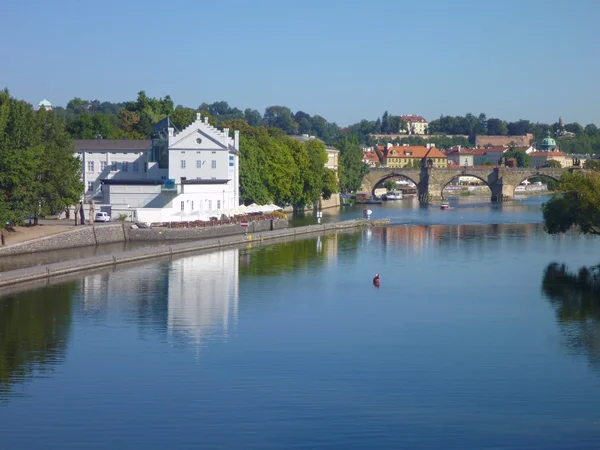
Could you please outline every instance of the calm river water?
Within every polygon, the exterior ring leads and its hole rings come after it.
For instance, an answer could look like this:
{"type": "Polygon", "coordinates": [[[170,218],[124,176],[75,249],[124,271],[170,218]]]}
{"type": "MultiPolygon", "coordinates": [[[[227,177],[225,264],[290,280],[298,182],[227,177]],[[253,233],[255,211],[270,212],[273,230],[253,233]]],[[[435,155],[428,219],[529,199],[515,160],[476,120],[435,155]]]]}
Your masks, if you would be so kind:
{"type": "MultiPolygon", "coordinates": [[[[493,212],[469,200],[442,215],[437,210],[399,207],[386,216],[418,225],[380,228],[250,249],[235,249],[91,274],[75,281],[0,298],[0,449],[178,449],[182,448],[231,449],[402,449],[597,449],[600,441],[600,300],[575,283],[555,281],[562,272],[552,262],[566,263],[571,271],[600,262],[600,239],[545,235],[536,201],[493,212]],[[382,275],[379,290],[371,281],[376,271],[382,275]],[[454,225],[468,216],[475,225],[454,225]],[[529,224],[514,223],[532,216],[529,224]]],[[[373,213],[386,215],[383,206],[373,213]]]]}

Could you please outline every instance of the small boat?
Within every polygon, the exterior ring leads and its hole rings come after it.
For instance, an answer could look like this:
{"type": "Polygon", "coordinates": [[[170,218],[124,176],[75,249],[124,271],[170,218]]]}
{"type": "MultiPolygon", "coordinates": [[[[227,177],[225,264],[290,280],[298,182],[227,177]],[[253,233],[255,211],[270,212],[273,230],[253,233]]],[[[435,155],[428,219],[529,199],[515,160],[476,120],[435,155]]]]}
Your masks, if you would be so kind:
{"type": "Polygon", "coordinates": [[[444,210],[448,210],[450,209],[450,205],[446,202],[445,202],[441,204],[441,209],[444,210]]]}
{"type": "Polygon", "coordinates": [[[385,194],[382,197],[383,200],[400,200],[404,197],[402,191],[392,190],[390,191],[389,191],[385,194]]]}

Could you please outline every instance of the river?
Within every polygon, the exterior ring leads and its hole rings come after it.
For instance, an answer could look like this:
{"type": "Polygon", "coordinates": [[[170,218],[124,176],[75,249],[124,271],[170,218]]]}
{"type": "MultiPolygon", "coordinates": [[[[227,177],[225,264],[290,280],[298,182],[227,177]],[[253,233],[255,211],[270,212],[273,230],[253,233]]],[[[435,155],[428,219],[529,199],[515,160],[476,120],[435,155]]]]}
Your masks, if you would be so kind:
{"type": "Polygon", "coordinates": [[[458,199],[450,211],[404,205],[371,207],[374,216],[390,217],[396,225],[254,248],[234,249],[88,274],[77,280],[37,290],[12,293],[0,299],[0,449],[130,448],[309,449],[469,449],[596,449],[600,440],[600,298],[569,278],[551,262],[565,263],[571,271],[600,262],[600,240],[572,234],[554,237],[543,232],[538,198],[493,207],[482,200],[458,199]],[[378,290],[370,281],[377,271],[382,276],[378,290]]]}

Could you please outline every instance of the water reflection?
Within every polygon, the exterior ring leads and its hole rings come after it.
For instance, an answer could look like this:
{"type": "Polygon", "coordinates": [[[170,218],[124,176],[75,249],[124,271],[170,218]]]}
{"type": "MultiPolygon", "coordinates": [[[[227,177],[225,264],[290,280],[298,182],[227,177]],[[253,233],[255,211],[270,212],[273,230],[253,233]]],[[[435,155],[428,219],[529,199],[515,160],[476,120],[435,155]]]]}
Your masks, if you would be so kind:
{"type": "Polygon", "coordinates": [[[571,272],[564,264],[552,263],[546,267],[542,280],[542,292],[548,298],[555,309],[558,323],[559,323],[566,347],[571,351],[578,354],[586,354],[589,358],[590,362],[596,369],[600,370],[600,265],[595,267],[581,267],[577,273],[571,272]]]}
{"type": "Polygon", "coordinates": [[[384,249],[402,247],[408,252],[421,253],[428,249],[440,249],[459,246],[469,248],[479,247],[483,249],[488,241],[504,241],[518,238],[526,242],[535,235],[543,232],[543,224],[502,224],[480,225],[456,225],[452,226],[440,225],[422,225],[378,227],[368,230],[369,237],[383,242],[384,249]]]}
{"type": "Polygon", "coordinates": [[[267,246],[242,250],[240,252],[240,277],[261,276],[273,276],[285,273],[317,269],[324,266],[333,267],[341,256],[346,259],[356,257],[358,245],[361,238],[361,233],[337,233],[318,237],[314,239],[295,240],[272,246],[267,246]]]}
{"type": "Polygon", "coordinates": [[[73,293],[76,289],[75,282],[40,290],[18,293],[0,300],[0,400],[11,394],[17,385],[39,374],[54,370],[56,366],[64,361],[71,330],[73,293]]]}
{"type": "Polygon", "coordinates": [[[201,348],[204,339],[227,338],[230,325],[237,325],[238,315],[239,289],[239,249],[232,249],[223,251],[184,258],[173,261],[169,272],[168,287],[168,330],[171,335],[193,344],[197,348],[201,348]]]}

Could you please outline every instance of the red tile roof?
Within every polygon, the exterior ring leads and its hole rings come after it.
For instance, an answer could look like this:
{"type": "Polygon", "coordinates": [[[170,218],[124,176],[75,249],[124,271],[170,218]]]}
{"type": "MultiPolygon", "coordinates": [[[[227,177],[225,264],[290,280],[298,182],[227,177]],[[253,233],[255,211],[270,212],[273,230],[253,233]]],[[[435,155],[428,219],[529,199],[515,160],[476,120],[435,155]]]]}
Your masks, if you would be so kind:
{"type": "Polygon", "coordinates": [[[529,154],[530,158],[532,156],[536,157],[537,156],[541,157],[544,156],[549,157],[554,156],[559,157],[563,157],[565,156],[562,152],[558,151],[553,151],[549,152],[533,152],[529,154]]]}
{"type": "Polygon", "coordinates": [[[446,158],[446,155],[441,152],[441,151],[434,147],[428,150],[425,146],[396,146],[385,149],[383,153],[386,158],[388,157],[405,158],[409,157],[418,158],[446,158]]]}
{"type": "Polygon", "coordinates": [[[418,115],[402,115],[401,118],[405,121],[410,123],[413,122],[423,123],[427,123],[427,122],[422,116],[418,115]]]}
{"type": "Polygon", "coordinates": [[[364,161],[365,160],[371,162],[377,163],[380,162],[380,159],[378,155],[375,151],[370,150],[363,152],[364,161]]]}

